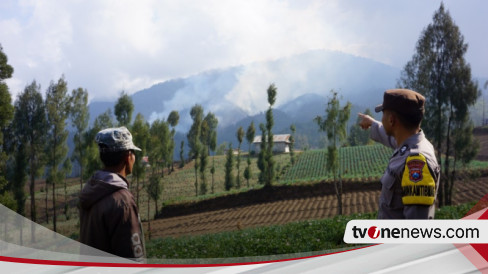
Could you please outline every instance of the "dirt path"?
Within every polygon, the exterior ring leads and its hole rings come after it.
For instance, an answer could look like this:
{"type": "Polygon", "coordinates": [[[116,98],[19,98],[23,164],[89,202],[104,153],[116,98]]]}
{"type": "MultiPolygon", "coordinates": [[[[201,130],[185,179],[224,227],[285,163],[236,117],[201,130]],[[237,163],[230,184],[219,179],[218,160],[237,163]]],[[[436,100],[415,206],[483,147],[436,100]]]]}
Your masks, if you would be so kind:
{"type": "MultiPolygon", "coordinates": [[[[321,196],[293,199],[243,206],[175,217],[160,219],[151,222],[152,237],[160,237],[202,234],[236,230],[249,227],[276,225],[299,221],[332,217],[337,214],[337,204],[335,195],[325,195],[321,196]]],[[[377,208],[380,190],[362,190],[343,194],[343,214],[374,212],[377,208]]],[[[456,182],[453,203],[457,204],[480,200],[488,191],[488,176],[473,181],[469,180],[456,182]]],[[[143,224],[147,230],[147,223],[143,224]]]]}

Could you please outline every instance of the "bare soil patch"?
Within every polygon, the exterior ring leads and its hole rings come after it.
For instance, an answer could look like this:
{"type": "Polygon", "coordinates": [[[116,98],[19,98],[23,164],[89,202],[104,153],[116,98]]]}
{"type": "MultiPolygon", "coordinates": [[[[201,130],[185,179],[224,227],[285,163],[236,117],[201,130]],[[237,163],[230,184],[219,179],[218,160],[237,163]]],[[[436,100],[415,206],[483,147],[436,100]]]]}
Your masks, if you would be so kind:
{"type": "MultiPolygon", "coordinates": [[[[217,205],[224,206],[226,202],[230,203],[232,199],[225,201],[224,200],[201,203],[196,206],[187,205],[180,210],[181,216],[164,217],[164,213],[169,214],[170,208],[165,209],[159,219],[151,222],[151,237],[161,237],[204,234],[236,230],[251,227],[278,225],[291,222],[334,217],[337,213],[337,198],[331,191],[332,183],[325,183],[314,186],[293,187],[280,189],[272,189],[264,191],[260,194],[253,193],[239,197],[233,197],[237,205],[217,209],[217,205]],[[277,193],[272,196],[268,196],[269,201],[258,201],[268,195],[272,195],[273,190],[277,193]],[[246,203],[244,199],[249,199],[254,197],[246,203]],[[190,211],[195,208],[195,213],[190,211]],[[206,204],[209,208],[203,208],[206,204]]],[[[376,182],[364,183],[356,183],[346,184],[343,196],[343,214],[362,213],[372,212],[377,210],[380,191],[380,183],[376,182]]],[[[453,203],[458,204],[480,200],[488,191],[488,176],[475,179],[464,179],[456,182],[453,203]]],[[[175,205],[171,210],[178,211],[175,205]]],[[[143,224],[147,230],[147,221],[143,224]]]]}

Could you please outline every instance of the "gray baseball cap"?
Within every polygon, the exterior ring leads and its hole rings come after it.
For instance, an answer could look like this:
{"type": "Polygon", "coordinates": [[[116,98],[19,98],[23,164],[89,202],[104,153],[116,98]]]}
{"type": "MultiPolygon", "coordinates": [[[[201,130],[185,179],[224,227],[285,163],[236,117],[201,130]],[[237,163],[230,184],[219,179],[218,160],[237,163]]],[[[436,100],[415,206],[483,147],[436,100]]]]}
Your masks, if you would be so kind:
{"type": "Polygon", "coordinates": [[[113,152],[130,150],[134,150],[141,151],[141,149],[134,145],[132,141],[132,135],[126,127],[120,127],[118,128],[110,128],[104,129],[97,133],[95,140],[99,147],[100,151],[108,151],[113,152]]]}

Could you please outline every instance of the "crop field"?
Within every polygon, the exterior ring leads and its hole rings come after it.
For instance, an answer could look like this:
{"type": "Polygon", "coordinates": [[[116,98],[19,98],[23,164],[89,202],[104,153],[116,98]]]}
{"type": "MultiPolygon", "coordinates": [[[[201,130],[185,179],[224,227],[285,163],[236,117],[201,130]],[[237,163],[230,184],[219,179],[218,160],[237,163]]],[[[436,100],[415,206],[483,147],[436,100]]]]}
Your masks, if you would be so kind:
{"type": "MultiPolygon", "coordinates": [[[[373,145],[369,146],[364,146],[344,147],[339,149],[340,171],[343,179],[351,180],[359,182],[377,180],[381,178],[392,154],[393,150],[382,145],[373,145]]],[[[320,181],[333,181],[333,174],[326,170],[327,150],[312,150],[303,152],[299,157],[298,162],[286,171],[286,172],[281,178],[280,183],[290,183],[320,181]]],[[[459,165],[458,169],[479,170],[488,168],[488,162],[474,160],[465,167],[459,165]]]]}
{"type": "MultiPolygon", "coordinates": [[[[292,258],[296,258],[298,252],[300,257],[329,253],[351,248],[354,246],[344,243],[343,236],[348,221],[360,219],[376,219],[376,212],[336,216],[326,219],[297,221],[283,224],[240,229],[236,231],[230,231],[201,235],[159,238],[147,242],[148,258],[154,258],[154,263],[165,263],[167,259],[208,258],[201,263],[209,263],[209,260],[218,263],[256,261],[255,256],[268,256],[259,258],[260,261],[292,258]],[[270,259],[269,255],[276,256],[270,259]],[[224,261],[220,258],[228,258],[224,261]]],[[[472,202],[456,206],[447,206],[437,210],[435,219],[461,219],[476,204],[472,202]]]]}
{"type": "MultiPolygon", "coordinates": [[[[345,179],[354,179],[361,181],[372,179],[377,179],[381,177],[388,162],[393,150],[382,145],[375,145],[371,146],[344,147],[339,150],[340,168],[340,172],[345,179]]],[[[326,170],[327,150],[312,150],[301,153],[298,162],[285,173],[281,180],[282,183],[303,182],[327,180],[332,180],[334,175],[326,170]]]]}
{"type": "MultiPolygon", "coordinates": [[[[184,235],[198,235],[228,231],[234,231],[249,228],[286,224],[291,222],[331,218],[337,215],[337,200],[335,195],[322,195],[318,196],[290,199],[229,208],[154,220],[151,224],[151,235],[156,238],[161,237],[176,237],[184,235]]],[[[363,213],[371,213],[377,211],[381,186],[379,182],[376,190],[360,190],[343,193],[343,215],[363,213]]],[[[474,201],[478,201],[488,193],[488,177],[473,179],[466,177],[465,179],[457,181],[454,188],[453,204],[457,205],[474,201]]]]}

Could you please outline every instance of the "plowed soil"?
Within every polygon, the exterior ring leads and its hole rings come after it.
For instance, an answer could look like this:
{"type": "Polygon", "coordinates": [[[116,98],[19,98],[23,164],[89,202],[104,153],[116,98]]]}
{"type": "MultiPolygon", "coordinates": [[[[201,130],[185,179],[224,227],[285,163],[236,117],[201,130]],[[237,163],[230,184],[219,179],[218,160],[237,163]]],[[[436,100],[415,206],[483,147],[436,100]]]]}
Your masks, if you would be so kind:
{"type": "MultiPolygon", "coordinates": [[[[188,214],[181,216],[162,218],[151,222],[151,236],[160,237],[203,234],[235,230],[250,227],[276,225],[299,221],[334,217],[337,213],[337,200],[334,194],[329,194],[311,197],[296,198],[252,204],[188,214]]],[[[354,190],[343,194],[343,214],[372,212],[377,210],[380,191],[378,182],[377,190],[354,190]]],[[[488,191],[488,177],[484,177],[474,180],[468,179],[456,182],[453,203],[457,204],[480,200],[488,191]]]]}

